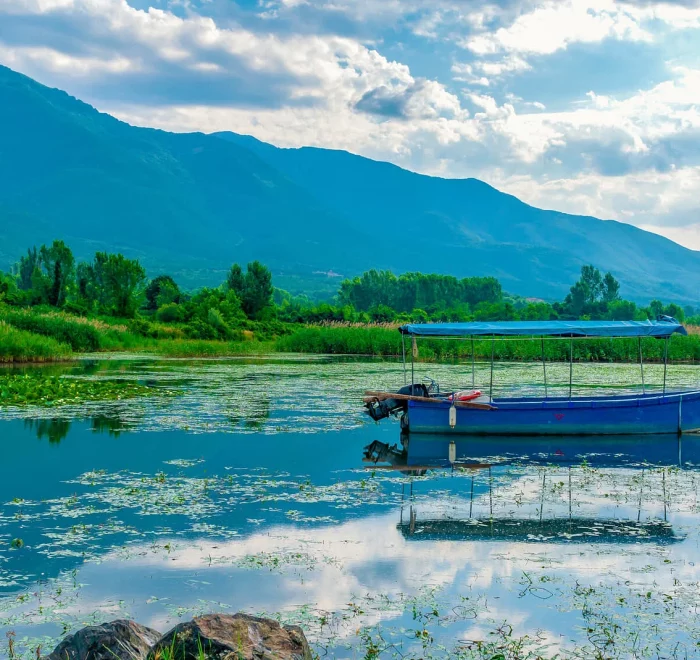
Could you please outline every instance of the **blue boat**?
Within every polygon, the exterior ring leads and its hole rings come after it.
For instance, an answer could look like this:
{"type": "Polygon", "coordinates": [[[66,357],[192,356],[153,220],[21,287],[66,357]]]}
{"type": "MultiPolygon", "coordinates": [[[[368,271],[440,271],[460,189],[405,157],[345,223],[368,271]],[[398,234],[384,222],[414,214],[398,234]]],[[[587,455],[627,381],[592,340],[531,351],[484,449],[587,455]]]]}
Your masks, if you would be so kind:
{"type": "MultiPolygon", "coordinates": [[[[466,434],[474,436],[607,435],[679,434],[700,430],[700,390],[667,391],[666,379],[669,338],[675,333],[687,335],[685,328],[673,318],[663,316],[656,321],[574,321],[426,324],[409,324],[399,328],[403,338],[411,339],[411,383],[394,392],[366,391],[365,404],[371,418],[378,420],[394,415],[401,416],[401,428],[412,433],[466,434]],[[545,396],[497,397],[493,395],[493,349],[491,360],[491,378],[488,392],[468,391],[440,393],[437,384],[416,383],[414,377],[414,358],[417,354],[417,340],[423,337],[472,339],[476,337],[505,338],[512,337],[529,338],[542,342],[542,359],[545,388],[545,396]],[[573,396],[573,342],[575,338],[601,338],[638,338],[642,389],[639,393],[596,396],[573,396]],[[544,338],[569,338],[569,396],[548,396],[546,384],[546,363],[544,359],[544,338]],[[647,392],[645,387],[641,340],[644,336],[665,340],[663,389],[656,392],[647,392]]],[[[408,373],[404,340],[404,375],[408,373]]],[[[473,388],[474,359],[472,354],[472,384],[473,388]]]]}

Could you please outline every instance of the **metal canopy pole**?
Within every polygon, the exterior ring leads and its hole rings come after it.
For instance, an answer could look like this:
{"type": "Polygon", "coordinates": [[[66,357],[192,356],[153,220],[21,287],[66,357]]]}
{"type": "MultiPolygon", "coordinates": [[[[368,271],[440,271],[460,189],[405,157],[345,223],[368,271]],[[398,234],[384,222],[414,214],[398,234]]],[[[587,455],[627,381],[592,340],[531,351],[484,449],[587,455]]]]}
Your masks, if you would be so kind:
{"type": "Polygon", "coordinates": [[[666,337],[665,341],[664,362],[663,390],[663,394],[665,395],[666,387],[667,365],[668,355],[669,337],[666,337]]]}
{"type": "Polygon", "coordinates": [[[403,375],[404,385],[408,384],[407,383],[406,357],[405,336],[402,332],[402,353],[403,371],[403,375]]]}
{"type": "Polygon", "coordinates": [[[495,343],[494,337],[492,337],[491,354],[490,377],[489,400],[492,401],[493,386],[494,366],[494,341],[495,343]]]}
{"type": "Polygon", "coordinates": [[[411,336],[411,386],[412,384],[411,390],[411,394],[415,393],[414,392],[413,386],[415,382],[414,375],[414,345],[417,346],[416,340],[415,336],[411,336]]]}
{"type": "Polygon", "coordinates": [[[472,380],[471,382],[472,390],[475,386],[475,357],[474,338],[472,335],[471,340],[471,356],[472,376],[472,380]]]}
{"type": "Polygon", "coordinates": [[[642,391],[645,395],[645,385],[644,376],[643,359],[642,344],[642,340],[641,335],[638,339],[639,350],[640,366],[641,375],[642,391]]]}
{"type": "Polygon", "coordinates": [[[570,339],[570,368],[569,391],[569,399],[573,398],[572,397],[572,385],[573,365],[573,335],[570,339]]]}
{"type": "Polygon", "coordinates": [[[542,337],[541,340],[542,355],[542,359],[544,379],[545,399],[547,398],[547,386],[546,363],[545,358],[544,341],[544,337],[542,337]]]}

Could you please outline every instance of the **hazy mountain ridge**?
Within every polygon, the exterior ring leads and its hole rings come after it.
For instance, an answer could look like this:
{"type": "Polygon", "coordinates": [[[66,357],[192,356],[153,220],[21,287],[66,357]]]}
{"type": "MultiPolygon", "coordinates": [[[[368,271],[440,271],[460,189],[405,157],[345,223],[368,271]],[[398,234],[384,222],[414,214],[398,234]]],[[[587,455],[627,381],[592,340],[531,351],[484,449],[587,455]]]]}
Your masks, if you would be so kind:
{"type": "Polygon", "coordinates": [[[0,265],[6,269],[30,244],[60,237],[72,244],[80,257],[88,257],[97,249],[114,249],[140,258],[152,273],[168,270],[191,285],[220,283],[223,271],[231,262],[258,259],[269,264],[281,284],[299,289],[323,279],[313,271],[334,271],[350,276],[370,268],[498,276],[507,291],[541,297],[561,297],[577,277],[581,264],[590,262],[621,279],[623,296],[647,302],[651,297],[695,303],[700,285],[700,254],[626,224],[535,209],[475,179],[451,180],[424,176],[344,152],[312,148],[282,149],[237,134],[179,134],[130,126],[58,90],[50,89],[0,66],[0,265]]]}

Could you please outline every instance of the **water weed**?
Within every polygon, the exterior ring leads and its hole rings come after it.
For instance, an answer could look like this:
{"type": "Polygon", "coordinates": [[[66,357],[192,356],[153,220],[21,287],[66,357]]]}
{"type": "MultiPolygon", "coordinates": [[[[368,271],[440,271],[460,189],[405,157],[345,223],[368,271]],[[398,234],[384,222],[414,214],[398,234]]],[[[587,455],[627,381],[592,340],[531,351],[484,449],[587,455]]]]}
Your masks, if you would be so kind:
{"type": "Polygon", "coordinates": [[[53,376],[46,376],[42,374],[0,374],[0,411],[3,407],[32,405],[51,406],[59,406],[91,401],[108,401],[150,396],[175,395],[177,391],[151,387],[130,381],[86,380],[53,376]]]}

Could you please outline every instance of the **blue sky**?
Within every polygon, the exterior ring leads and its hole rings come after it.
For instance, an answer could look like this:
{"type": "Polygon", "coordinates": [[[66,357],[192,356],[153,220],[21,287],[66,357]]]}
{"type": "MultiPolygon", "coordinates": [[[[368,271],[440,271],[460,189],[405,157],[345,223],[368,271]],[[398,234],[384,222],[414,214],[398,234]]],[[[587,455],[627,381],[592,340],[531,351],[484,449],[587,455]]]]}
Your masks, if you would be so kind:
{"type": "Polygon", "coordinates": [[[283,146],[310,145],[344,149],[429,174],[451,177],[478,177],[537,206],[632,223],[667,236],[694,249],[700,249],[700,0],[238,0],[0,0],[0,63],[57,87],[131,123],[177,131],[237,131],[283,146]]]}

